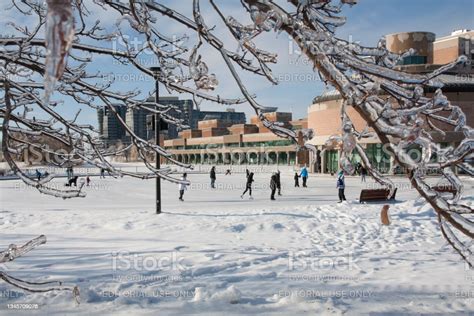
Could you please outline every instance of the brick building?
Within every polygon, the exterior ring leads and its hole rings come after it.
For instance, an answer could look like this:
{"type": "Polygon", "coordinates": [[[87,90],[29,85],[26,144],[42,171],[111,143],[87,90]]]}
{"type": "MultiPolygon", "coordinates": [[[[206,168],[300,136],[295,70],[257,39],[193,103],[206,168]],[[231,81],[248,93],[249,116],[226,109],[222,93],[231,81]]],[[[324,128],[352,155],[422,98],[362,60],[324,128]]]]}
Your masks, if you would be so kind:
{"type": "MultiPolygon", "coordinates": [[[[425,32],[398,33],[386,36],[388,49],[393,52],[398,53],[404,52],[410,48],[416,49],[416,55],[405,58],[396,68],[400,70],[411,73],[425,73],[433,71],[444,64],[452,62],[462,55],[466,55],[471,61],[466,65],[461,65],[445,74],[438,77],[444,84],[443,92],[453,105],[459,106],[465,113],[468,125],[474,126],[474,72],[472,67],[472,60],[474,52],[474,32],[464,30],[454,32],[449,36],[437,39],[433,33],[425,32]]],[[[340,134],[340,111],[342,104],[342,100],[338,91],[334,90],[326,92],[315,98],[308,110],[308,127],[314,129],[316,135],[310,142],[318,147],[317,157],[311,157],[314,162],[311,166],[312,171],[325,173],[339,170],[338,162],[339,152],[334,150],[326,150],[323,145],[331,135],[340,134]]],[[[371,163],[380,171],[385,173],[393,172],[393,162],[384,150],[378,138],[376,137],[361,140],[361,144],[365,149],[371,163]]],[[[445,126],[446,135],[432,133],[432,138],[442,146],[458,144],[464,137],[463,133],[453,131],[451,127],[445,126]]],[[[347,112],[357,130],[363,130],[367,124],[354,109],[349,107],[347,112]]],[[[425,92],[429,98],[435,92],[435,88],[428,87],[425,92]]],[[[353,154],[353,163],[359,162],[360,158],[357,154],[353,154]]]]}
{"type": "MultiPolygon", "coordinates": [[[[165,140],[164,146],[173,156],[178,161],[195,164],[259,164],[300,165],[308,163],[307,157],[298,153],[295,144],[290,140],[280,138],[269,131],[260,121],[256,115],[250,119],[251,124],[233,124],[229,121],[213,119],[198,122],[198,129],[182,131],[177,139],[165,140]]],[[[296,130],[307,127],[307,119],[292,121],[292,114],[279,112],[264,113],[268,120],[281,122],[284,126],[296,130]]]]}

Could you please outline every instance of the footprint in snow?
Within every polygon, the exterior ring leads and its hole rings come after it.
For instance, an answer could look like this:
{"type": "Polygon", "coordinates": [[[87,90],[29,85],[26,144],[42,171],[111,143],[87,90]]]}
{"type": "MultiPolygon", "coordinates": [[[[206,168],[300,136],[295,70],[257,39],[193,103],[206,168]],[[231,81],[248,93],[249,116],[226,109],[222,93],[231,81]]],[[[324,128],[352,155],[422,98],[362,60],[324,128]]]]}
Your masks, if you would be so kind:
{"type": "Polygon", "coordinates": [[[273,224],[273,229],[278,230],[284,229],[285,228],[282,224],[278,223],[274,223],[276,224],[273,224]]]}
{"type": "Polygon", "coordinates": [[[209,260],[217,260],[225,256],[224,255],[224,254],[217,253],[215,254],[206,254],[205,256],[209,258],[211,259],[209,260]]]}
{"type": "Polygon", "coordinates": [[[239,225],[234,225],[230,227],[230,230],[233,232],[239,232],[239,233],[246,229],[246,225],[242,224],[237,224],[239,225]]]}
{"type": "Polygon", "coordinates": [[[128,222],[124,225],[123,226],[124,229],[126,230],[130,230],[134,228],[134,227],[133,223],[129,221],[130,222],[128,222]]]}

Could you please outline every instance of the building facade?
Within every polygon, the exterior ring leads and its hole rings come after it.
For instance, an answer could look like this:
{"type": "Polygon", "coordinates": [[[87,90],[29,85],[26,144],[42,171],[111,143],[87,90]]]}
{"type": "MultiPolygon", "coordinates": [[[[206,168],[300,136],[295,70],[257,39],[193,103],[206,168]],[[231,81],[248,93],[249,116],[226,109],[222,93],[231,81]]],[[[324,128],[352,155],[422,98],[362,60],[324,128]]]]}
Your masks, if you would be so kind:
{"type": "MultiPolygon", "coordinates": [[[[101,131],[101,137],[107,146],[108,146],[118,141],[124,141],[126,135],[125,130],[119,121],[114,113],[109,109],[109,108],[105,107],[98,110],[99,126],[99,131],[101,131]]],[[[126,121],[126,116],[127,110],[125,106],[121,105],[113,105],[114,109],[118,114],[123,121],[126,121]]]]}
{"type": "MultiPolygon", "coordinates": [[[[210,120],[215,119],[226,122],[226,124],[244,124],[246,120],[245,113],[241,112],[236,112],[232,108],[225,111],[201,111],[198,109],[194,109],[194,102],[191,100],[181,100],[177,97],[160,97],[160,104],[171,107],[167,114],[173,117],[182,120],[183,124],[189,126],[194,130],[198,128],[198,122],[204,120],[210,120]]],[[[98,124],[99,132],[107,147],[119,141],[126,143],[130,143],[130,137],[115,115],[108,110],[106,106],[97,110],[98,124]]],[[[153,113],[145,109],[128,109],[124,106],[115,106],[115,108],[119,113],[120,117],[124,120],[129,128],[139,137],[146,140],[152,139],[155,135],[147,129],[147,117],[153,113]]],[[[173,139],[178,137],[179,132],[179,128],[172,124],[168,124],[168,129],[162,132],[166,139],[173,139]]],[[[149,98],[147,102],[154,102],[155,98],[149,98]]]]}
{"type": "MultiPolygon", "coordinates": [[[[388,49],[395,53],[402,53],[411,48],[416,49],[416,54],[404,59],[396,68],[405,72],[422,74],[430,72],[447,63],[453,62],[461,55],[467,56],[471,61],[465,65],[461,65],[438,77],[444,83],[443,92],[452,104],[460,107],[466,116],[467,124],[471,126],[474,124],[474,72],[472,66],[472,59],[474,51],[474,42],[469,39],[474,39],[474,31],[454,31],[452,35],[436,40],[434,33],[424,32],[398,33],[386,36],[388,49]]],[[[313,129],[316,135],[310,142],[318,147],[316,157],[311,157],[312,164],[311,169],[315,172],[329,173],[336,172],[339,168],[338,160],[341,152],[334,150],[326,150],[324,144],[331,135],[340,135],[340,112],[343,100],[337,90],[326,92],[315,98],[308,110],[308,127],[313,129]]],[[[361,139],[360,142],[373,166],[383,173],[392,173],[397,172],[393,161],[376,136],[372,138],[361,139]]],[[[440,124],[440,127],[445,131],[445,135],[438,133],[432,133],[432,137],[441,147],[450,145],[455,146],[464,138],[463,134],[455,131],[449,126],[440,124]]],[[[366,127],[366,123],[354,108],[348,107],[347,112],[357,130],[361,131],[366,127]]],[[[432,96],[436,89],[429,87],[424,90],[428,97],[432,96]]],[[[352,163],[356,164],[361,161],[357,153],[352,155],[352,163]]],[[[412,153],[413,158],[417,160],[418,151],[414,149],[412,153]]]]}
{"type": "Polygon", "coordinates": [[[193,129],[197,129],[199,121],[214,120],[218,120],[227,122],[231,125],[236,124],[246,124],[246,116],[244,112],[236,112],[233,108],[229,108],[224,111],[202,111],[198,109],[193,110],[192,119],[189,126],[193,129]]]}
{"type": "MultiPolygon", "coordinates": [[[[259,124],[233,124],[225,120],[213,119],[198,122],[198,128],[182,131],[177,139],[164,140],[164,148],[171,153],[173,158],[181,162],[195,164],[223,164],[236,165],[247,164],[300,165],[308,162],[303,161],[298,153],[296,144],[289,140],[280,138],[266,129],[256,117],[251,117],[251,121],[259,124]]],[[[274,112],[265,114],[267,118],[272,121],[278,120],[288,127],[297,130],[302,126],[306,126],[306,120],[292,121],[291,113],[274,112]]]]}

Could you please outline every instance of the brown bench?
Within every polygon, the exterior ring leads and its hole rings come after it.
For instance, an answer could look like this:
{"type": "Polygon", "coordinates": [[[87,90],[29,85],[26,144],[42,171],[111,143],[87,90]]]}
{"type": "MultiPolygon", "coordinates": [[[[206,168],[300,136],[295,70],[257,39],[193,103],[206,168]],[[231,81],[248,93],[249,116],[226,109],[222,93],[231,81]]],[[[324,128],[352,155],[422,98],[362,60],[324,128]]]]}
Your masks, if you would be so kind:
{"type": "Polygon", "coordinates": [[[430,188],[433,190],[438,191],[436,192],[447,193],[456,194],[457,190],[451,185],[450,184],[446,185],[438,185],[430,188]]]}
{"type": "Polygon", "coordinates": [[[395,199],[397,189],[396,187],[392,195],[393,196],[389,197],[390,190],[386,189],[367,189],[361,190],[359,201],[361,203],[365,201],[378,201],[390,199],[392,200],[395,199]]]}

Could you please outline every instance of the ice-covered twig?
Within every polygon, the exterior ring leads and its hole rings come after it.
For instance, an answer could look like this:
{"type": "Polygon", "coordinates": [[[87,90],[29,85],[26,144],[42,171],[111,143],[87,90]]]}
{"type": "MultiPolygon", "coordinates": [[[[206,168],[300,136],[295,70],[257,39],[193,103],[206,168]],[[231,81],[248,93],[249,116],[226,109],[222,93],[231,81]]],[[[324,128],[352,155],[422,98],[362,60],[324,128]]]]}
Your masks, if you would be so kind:
{"type": "MultiPolygon", "coordinates": [[[[77,303],[79,303],[79,288],[76,286],[63,286],[61,281],[32,282],[13,277],[5,272],[0,270],[0,278],[7,283],[21,289],[29,292],[40,293],[55,291],[71,291],[77,303]],[[56,286],[50,286],[54,284],[56,286]]],[[[0,263],[4,264],[14,260],[24,255],[35,248],[46,243],[46,236],[41,235],[31,240],[22,246],[18,246],[14,244],[10,244],[7,250],[0,251],[0,263]]]]}

